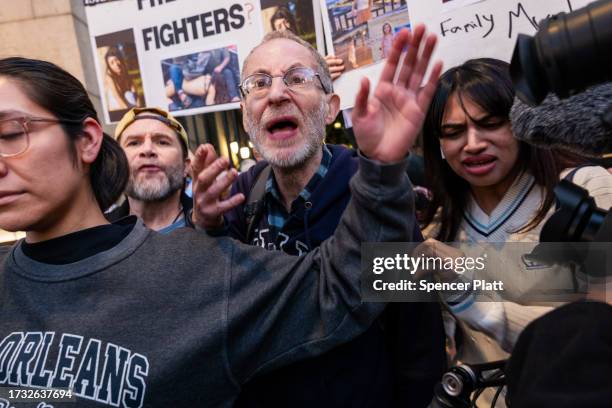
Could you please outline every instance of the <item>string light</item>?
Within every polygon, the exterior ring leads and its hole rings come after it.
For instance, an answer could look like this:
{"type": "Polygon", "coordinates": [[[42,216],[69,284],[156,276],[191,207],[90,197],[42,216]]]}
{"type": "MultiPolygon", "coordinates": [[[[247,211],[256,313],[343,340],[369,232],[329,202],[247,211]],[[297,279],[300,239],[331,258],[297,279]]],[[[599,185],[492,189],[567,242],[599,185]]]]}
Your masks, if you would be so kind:
{"type": "Polygon", "coordinates": [[[241,159],[246,159],[250,157],[250,151],[249,147],[241,147],[240,150],[240,155],[241,159]]]}

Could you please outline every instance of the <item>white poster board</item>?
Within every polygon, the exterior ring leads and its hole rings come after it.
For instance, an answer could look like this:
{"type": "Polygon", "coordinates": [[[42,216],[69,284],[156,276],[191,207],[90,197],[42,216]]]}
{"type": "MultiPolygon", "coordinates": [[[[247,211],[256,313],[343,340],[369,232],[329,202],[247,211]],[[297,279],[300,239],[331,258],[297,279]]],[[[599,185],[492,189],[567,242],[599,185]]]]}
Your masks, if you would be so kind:
{"type": "Polygon", "coordinates": [[[425,23],[429,31],[435,32],[439,37],[438,46],[433,58],[444,60],[444,70],[459,65],[469,59],[485,57],[496,58],[510,62],[518,33],[534,35],[541,20],[560,12],[569,12],[589,4],[593,0],[483,0],[464,4],[460,7],[447,9],[454,1],[460,4],[467,0],[411,0],[410,11],[413,21],[425,23]]]}
{"type": "MultiPolygon", "coordinates": [[[[589,0],[406,0],[407,9],[404,18],[408,24],[424,23],[429,31],[438,34],[438,45],[432,59],[441,59],[444,63],[444,70],[460,64],[471,58],[489,57],[510,61],[518,33],[533,35],[542,19],[563,11],[568,12],[583,7],[593,1],[589,0]]],[[[351,19],[356,17],[354,12],[350,11],[346,14],[342,7],[346,7],[347,2],[332,0],[320,0],[327,43],[329,53],[334,51],[334,39],[342,38],[342,34],[351,35],[351,19]],[[337,18],[339,16],[349,16],[348,24],[337,18]],[[333,13],[328,10],[336,8],[333,13]]],[[[341,98],[341,107],[345,109],[353,106],[361,77],[366,75],[375,85],[382,70],[384,59],[344,73],[334,84],[335,89],[341,98]]],[[[371,1],[372,7],[385,3],[401,4],[401,0],[371,1]]],[[[354,4],[360,0],[356,0],[348,4],[354,4]]],[[[376,16],[372,15],[372,19],[376,21],[376,16]]]]}
{"type": "Polygon", "coordinates": [[[136,106],[157,106],[170,111],[177,116],[238,108],[240,68],[247,55],[274,26],[295,31],[304,39],[323,48],[320,14],[313,6],[319,1],[277,0],[109,0],[84,0],[98,80],[102,96],[105,121],[111,123],[118,121],[129,108],[136,106]]]}

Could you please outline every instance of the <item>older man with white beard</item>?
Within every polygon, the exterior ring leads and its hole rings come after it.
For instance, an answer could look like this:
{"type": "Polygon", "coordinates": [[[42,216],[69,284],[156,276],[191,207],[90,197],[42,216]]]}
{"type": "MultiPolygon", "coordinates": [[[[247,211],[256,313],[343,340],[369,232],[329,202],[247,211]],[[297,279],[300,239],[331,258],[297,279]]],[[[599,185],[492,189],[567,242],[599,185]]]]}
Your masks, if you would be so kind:
{"type": "MultiPolygon", "coordinates": [[[[225,224],[234,237],[244,242],[293,254],[302,254],[316,247],[334,231],[340,216],[349,199],[348,182],[357,169],[356,152],[343,147],[324,144],[325,126],[334,120],[339,110],[339,97],[333,93],[331,79],[325,60],[310,45],[291,33],[286,31],[269,33],[244,61],[241,82],[243,124],[255,148],[264,160],[239,177],[233,185],[231,197],[226,201],[219,202],[217,194],[211,194],[196,216],[200,225],[211,231],[225,224]],[[280,65],[284,67],[282,75],[274,75],[280,65]],[[250,203],[239,205],[248,196],[250,203]]],[[[195,153],[206,156],[206,164],[212,163],[216,157],[213,147],[208,145],[195,153]]],[[[237,175],[230,171],[226,176],[229,181],[237,175]]]]}
{"type": "MultiPolygon", "coordinates": [[[[349,181],[358,168],[356,153],[344,147],[324,144],[325,126],[335,120],[339,107],[339,97],[333,93],[331,77],[325,60],[307,43],[289,32],[272,32],[245,59],[241,80],[243,123],[254,146],[265,160],[239,176],[232,186],[230,198],[222,197],[222,190],[238,176],[232,170],[214,181],[199,177],[196,181],[207,193],[195,197],[194,222],[215,234],[226,233],[246,243],[298,255],[308,252],[332,235],[350,198],[349,181]]],[[[445,368],[444,336],[439,307],[435,304],[412,304],[389,307],[382,318],[360,337],[321,356],[254,379],[245,386],[236,407],[383,407],[400,406],[425,407],[431,400],[434,386],[445,368]]],[[[211,145],[198,148],[194,165],[194,175],[216,166],[227,166],[227,161],[218,160],[211,145]]],[[[423,240],[414,222],[413,241],[423,240]]],[[[418,41],[424,35],[424,28],[414,30],[418,41]]]]}
{"type": "Polygon", "coordinates": [[[128,215],[135,215],[141,218],[148,227],[163,233],[168,233],[179,227],[192,227],[191,217],[192,199],[183,192],[189,164],[187,133],[181,124],[166,111],[156,108],[134,108],[125,114],[116,127],[115,138],[124,150],[129,163],[130,175],[126,191],[126,199],[122,205],[107,214],[107,219],[112,222],[128,215]]]}

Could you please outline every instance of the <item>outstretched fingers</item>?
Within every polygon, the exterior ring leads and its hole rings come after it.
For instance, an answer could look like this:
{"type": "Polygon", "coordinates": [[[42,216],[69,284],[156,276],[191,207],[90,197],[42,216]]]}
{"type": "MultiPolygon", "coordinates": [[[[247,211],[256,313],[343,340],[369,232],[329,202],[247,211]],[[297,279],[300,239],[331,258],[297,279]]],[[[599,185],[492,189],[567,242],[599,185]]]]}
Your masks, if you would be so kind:
{"type": "Polygon", "coordinates": [[[402,29],[396,36],[393,42],[391,52],[384,65],[379,82],[387,82],[392,83],[395,77],[401,55],[404,49],[409,43],[413,35],[406,29],[402,29]]]}
{"type": "Polygon", "coordinates": [[[415,64],[418,60],[421,43],[425,32],[425,26],[422,24],[418,24],[414,29],[407,48],[407,53],[401,66],[397,79],[397,85],[404,87],[409,84],[415,67],[415,64]]]}
{"type": "Polygon", "coordinates": [[[193,178],[196,179],[200,173],[216,160],[217,156],[213,146],[210,144],[204,144],[197,147],[195,152],[193,162],[192,160],[191,166],[193,174],[193,178]]]}
{"type": "Polygon", "coordinates": [[[428,109],[431,102],[435,93],[439,78],[441,74],[443,68],[443,64],[441,61],[437,61],[433,66],[429,78],[427,82],[420,90],[418,94],[417,101],[418,106],[424,111],[428,109]]]}
{"type": "Polygon", "coordinates": [[[220,173],[210,185],[207,190],[207,193],[205,201],[207,203],[211,203],[221,199],[231,186],[237,177],[238,173],[234,168],[227,170],[220,173]]]}
{"type": "Polygon", "coordinates": [[[207,152],[205,145],[199,145],[194,154],[193,160],[191,162],[191,166],[193,178],[196,179],[200,172],[204,169],[207,152]]]}
{"type": "Polygon", "coordinates": [[[224,199],[224,196],[238,176],[238,172],[234,169],[230,169],[223,172],[215,178],[214,182],[211,184],[203,201],[206,209],[210,216],[219,217],[225,213],[243,202],[246,197],[241,193],[237,194],[224,199]]]}
{"type": "Polygon", "coordinates": [[[210,187],[215,181],[218,176],[228,169],[229,165],[229,161],[226,157],[221,157],[216,159],[212,164],[203,169],[197,177],[198,187],[199,192],[207,192],[210,187]]]}
{"type": "Polygon", "coordinates": [[[229,197],[225,200],[217,201],[216,206],[217,212],[223,215],[234,208],[243,203],[246,197],[241,193],[229,197]]]}
{"type": "Polygon", "coordinates": [[[367,115],[368,102],[368,98],[370,89],[370,83],[367,77],[363,77],[360,82],[360,87],[358,92],[356,96],[355,104],[353,109],[352,116],[353,120],[363,117],[367,115]]]}
{"type": "Polygon", "coordinates": [[[421,54],[416,63],[416,67],[414,68],[413,73],[408,84],[408,89],[414,92],[418,92],[420,88],[426,73],[429,63],[437,42],[437,38],[435,34],[429,34],[425,39],[421,54]]]}

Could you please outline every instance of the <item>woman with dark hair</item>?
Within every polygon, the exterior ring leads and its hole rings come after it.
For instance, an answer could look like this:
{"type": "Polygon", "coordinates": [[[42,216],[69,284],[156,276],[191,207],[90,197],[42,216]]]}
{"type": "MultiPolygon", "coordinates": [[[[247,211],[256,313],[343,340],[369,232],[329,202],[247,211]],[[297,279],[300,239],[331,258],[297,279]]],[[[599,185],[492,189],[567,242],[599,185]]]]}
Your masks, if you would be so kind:
{"type": "Polygon", "coordinates": [[[525,232],[532,230],[544,220],[554,200],[553,188],[558,182],[562,170],[581,164],[583,158],[564,152],[538,148],[513,138],[510,127],[509,115],[514,99],[514,88],[510,77],[508,64],[499,60],[482,58],[469,61],[444,73],[441,79],[426,119],[423,142],[426,165],[426,175],[434,195],[432,204],[425,218],[426,225],[432,222],[436,213],[441,210],[435,238],[442,241],[451,241],[459,239],[458,233],[469,201],[473,198],[485,212],[491,213],[500,200],[496,199],[505,193],[519,175],[528,176],[533,184],[541,190],[537,195],[543,195],[535,212],[519,230],[525,232]]]}
{"type": "MultiPolygon", "coordinates": [[[[351,184],[352,197],[334,235],[318,249],[298,258],[184,228],[164,236],[148,229],[133,216],[109,225],[102,213],[122,193],[129,173],[121,147],[103,132],[87,92],[76,78],[51,63],[23,58],[0,59],[0,229],[26,231],[26,238],[13,246],[0,260],[0,385],[39,388],[69,388],[81,407],[231,407],[242,385],[253,376],[322,353],[363,333],[384,309],[384,304],[362,302],[360,295],[360,242],[409,240],[413,230],[413,198],[408,179],[403,175],[406,155],[420,128],[441,67],[437,66],[423,91],[407,74],[406,86],[392,84],[402,48],[409,46],[418,53],[421,44],[426,44],[421,56],[400,67],[400,72],[423,76],[436,39],[422,40],[423,29],[419,35],[401,34],[376,95],[370,96],[365,82],[357,100],[361,109],[355,117],[356,135],[365,155],[351,184]],[[384,114],[371,108],[383,96],[393,100],[384,114]]],[[[200,183],[222,191],[233,182],[236,172],[218,177],[230,165],[227,158],[218,158],[196,175],[194,195],[198,204],[200,183]]],[[[200,148],[196,162],[205,162],[205,149],[200,148]]],[[[25,403],[25,407],[42,406],[40,394],[36,403],[25,403]]],[[[323,92],[313,85],[312,92],[323,92]]]]}
{"type": "MultiPolygon", "coordinates": [[[[40,111],[50,111],[52,115],[29,115],[9,109],[1,112],[0,145],[4,157],[18,156],[33,143],[29,134],[36,129],[53,129],[65,134],[64,140],[52,138],[55,149],[65,147],[70,158],[69,167],[78,168],[88,176],[83,182],[84,188],[78,191],[71,191],[71,206],[83,210],[82,214],[105,210],[115,202],[123,191],[127,182],[128,164],[122,149],[107,133],[94,142],[88,135],[91,131],[100,127],[95,109],[79,82],[51,64],[41,62],[33,63],[26,59],[8,58],[1,61],[0,68],[4,86],[13,85],[40,111]],[[79,153],[83,154],[85,158],[79,158],[79,153]]],[[[40,194],[36,207],[43,210],[45,202],[44,198],[68,193],[63,188],[68,187],[61,180],[52,178],[55,170],[64,169],[67,165],[56,163],[53,154],[48,156],[29,171],[37,171],[36,180],[44,190],[40,194]]],[[[61,218],[59,213],[54,211],[54,218],[61,218]]],[[[4,102],[13,103],[9,99],[4,102]]],[[[4,225],[3,229],[11,229],[4,225]]],[[[52,220],[48,219],[47,226],[52,220]]],[[[32,180],[36,176],[31,174],[32,180]]],[[[25,222],[21,219],[16,221],[25,222]]]]}
{"type": "Polygon", "coordinates": [[[109,111],[122,110],[129,109],[133,107],[141,105],[136,88],[128,73],[123,55],[117,47],[111,45],[105,55],[106,68],[105,77],[105,81],[106,97],[109,111]]]}
{"type": "MultiPolygon", "coordinates": [[[[507,242],[538,242],[541,228],[554,210],[554,187],[569,171],[582,163],[582,158],[566,153],[533,147],[513,137],[509,117],[515,94],[507,62],[484,58],[471,60],[446,72],[442,75],[426,118],[423,133],[426,179],[433,194],[432,203],[425,215],[423,234],[428,239],[423,248],[438,256],[463,256],[463,252],[439,242],[478,243],[495,243],[495,251],[487,254],[488,273],[493,268],[500,271],[507,242]]],[[[544,306],[529,306],[502,300],[487,302],[475,301],[473,292],[468,291],[443,297],[454,317],[446,327],[452,347],[457,322],[463,334],[463,344],[455,358],[473,363],[506,359],[518,336],[527,323],[552,309],[544,306]]],[[[573,276],[568,268],[538,266],[537,277],[523,259],[509,259],[504,272],[504,300],[515,299],[547,280],[557,282],[573,282],[573,276]],[[519,285],[510,285],[509,268],[519,285]]],[[[612,206],[612,177],[602,167],[580,167],[573,175],[573,181],[590,191],[599,206],[605,208],[612,206]]],[[[435,276],[445,282],[463,280],[455,271],[438,271],[435,276]]]]}

